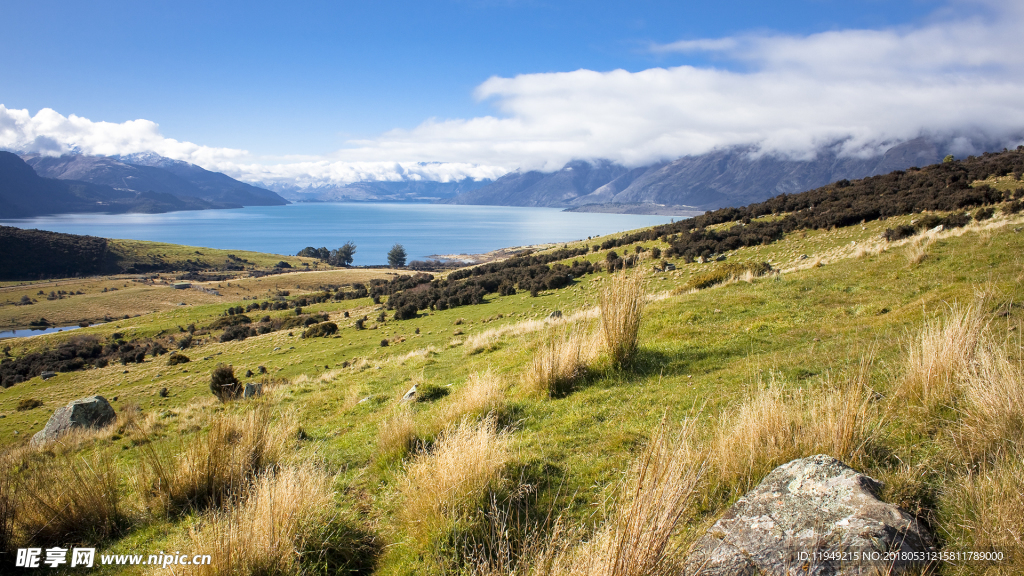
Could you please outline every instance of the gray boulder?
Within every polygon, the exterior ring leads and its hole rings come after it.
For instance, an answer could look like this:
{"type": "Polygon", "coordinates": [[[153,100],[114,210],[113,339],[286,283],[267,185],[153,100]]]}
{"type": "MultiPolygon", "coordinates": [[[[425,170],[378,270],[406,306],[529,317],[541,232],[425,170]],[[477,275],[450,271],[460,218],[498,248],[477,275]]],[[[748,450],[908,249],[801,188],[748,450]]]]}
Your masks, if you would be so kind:
{"type": "Polygon", "coordinates": [[[31,441],[31,445],[40,446],[57,439],[62,435],[75,428],[100,428],[112,422],[116,419],[115,411],[104,397],[98,395],[73,401],[55,411],[43,429],[34,435],[31,441]]]}
{"type": "Polygon", "coordinates": [[[243,394],[243,398],[250,398],[262,394],[262,383],[247,383],[244,388],[243,394]]]}
{"type": "Polygon", "coordinates": [[[780,575],[849,576],[881,573],[894,575],[920,569],[926,563],[905,557],[907,553],[935,551],[934,541],[925,527],[906,511],[877,499],[879,482],[848,467],[828,455],[817,455],[787,463],[768,474],[758,486],[744,496],[694,544],[687,559],[684,572],[688,576],[745,576],[780,575]]]}

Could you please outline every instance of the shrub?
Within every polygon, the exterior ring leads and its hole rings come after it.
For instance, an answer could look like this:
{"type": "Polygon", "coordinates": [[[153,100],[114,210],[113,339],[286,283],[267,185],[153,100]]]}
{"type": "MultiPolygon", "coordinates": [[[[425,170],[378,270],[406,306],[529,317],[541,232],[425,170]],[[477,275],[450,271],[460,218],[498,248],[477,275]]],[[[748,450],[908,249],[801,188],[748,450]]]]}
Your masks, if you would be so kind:
{"type": "Polygon", "coordinates": [[[450,392],[449,388],[430,382],[419,385],[417,388],[416,399],[417,402],[431,402],[442,398],[448,395],[450,392]]]}
{"type": "Polygon", "coordinates": [[[364,328],[364,324],[365,320],[364,318],[360,318],[355,321],[355,328],[358,330],[363,330],[364,328]]]}
{"type": "Polygon", "coordinates": [[[220,364],[211,371],[210,391],[223,402],[232,399],[240,397],[243,391],[243,386],[236,378],[233,371],[233,367],[229,365],[220,364]]]}
{"type": "Polygon", "coordinates": [[[409,303],[401,306],[395,313],[394,318],[398,320],[416,319],[418,310],[416,304],[409,303]]]}
{"type": "Polygon", "coordinates": [[[633,358],[637,350],[639,330],[641,322],[645,296],[643,290],[643,278],[638,272],[630,275],[623,273],[611,277],[607,287],[600,294],[602,333],[606,349],[610,356],[613,366],[621,366],[629,363],[633,358]]]}
{"type": "Polygon", "coordinates": [[[303,338],[326,337],[333,335],[338,331],[338,326],[333,322],[323,322],[314,325],[307,329],[303,334],[303,338]]]}
{"type": "Polygon", "coordinates": [[[237,325],[235,326],[230,326],[219,338],[220,342],[237,341],[245,340],[248,337],[256,335],[257,331],[250,327],[242,325],[237,325]]]}
{"type": "Polygon", "coordinates": [[[30,410],[43,405],[43,402],[37,399],[33,398],[24,398],[20,400],[16,407],[16,411],[25,411],[30,410]]]}
{"type": "Polygon", "coordinates": [[[193,339],[193,334],[187,334],[178,341],[178,349],[183,350],[187,349],[191,346],[193,339]]]}
{"type": "Polygon", "coordinates": [[[763,276],[772,270],[768,263],[761,263],[728,263],[721,265],[712,271],[695,275],[683,286],[681,291],[696,289],[703,289],[748,275],[755,277],[763,276]]]}
{"type": "Polygon", "coordinates": [[[167,364],[170,366],[174,366],[176,365],[190,362],[190,358],[183,354],[176,352],[171,354],[168,358],[167,364]]]}

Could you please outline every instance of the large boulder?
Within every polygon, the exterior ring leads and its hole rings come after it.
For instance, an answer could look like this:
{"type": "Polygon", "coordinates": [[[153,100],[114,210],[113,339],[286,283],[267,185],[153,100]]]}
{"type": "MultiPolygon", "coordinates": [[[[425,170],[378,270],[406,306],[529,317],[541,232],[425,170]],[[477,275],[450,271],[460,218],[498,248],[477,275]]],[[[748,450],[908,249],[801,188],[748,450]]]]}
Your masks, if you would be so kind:
{"type": "Polygon", "coordinates": [[[850,468],[830,456],[817,455],[790,462],[774,470],[754,489],[741,498],[695,543],[688,556],[684,572],[687,576],[836,575],[901,574],[926,564],[913,558],[913,554],[936,550],[932,537],[914,516],[877,498],[881,483],[850,468]]]}
{"type": "Polygon", "coordinates": [[[75,428],[100,428],[112,422],[116,419],[115,411],[104,397],[98,395],[76,400],[56,410],[43,429],[34,435],[31,441],[31,445],[40,446],[57,439],[62,435],[75,428]]]}

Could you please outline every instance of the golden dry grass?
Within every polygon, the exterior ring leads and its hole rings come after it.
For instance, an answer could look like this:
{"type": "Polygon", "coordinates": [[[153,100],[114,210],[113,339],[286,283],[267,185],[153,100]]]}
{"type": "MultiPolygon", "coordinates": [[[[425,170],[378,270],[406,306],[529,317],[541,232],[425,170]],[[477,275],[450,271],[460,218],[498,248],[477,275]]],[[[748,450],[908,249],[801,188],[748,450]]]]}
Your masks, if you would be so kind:
{"type": "Polygon", "coordinates": [[[582,379],[586,376],[589,365],[596,356],[597,347],[593,336],[581,322],[573,324],[563,324],[552,329],[535,354],[531,363],[524,375],[524,384],[526,389],[533,393],[554,397],[565,395],[582,379]]]}
{"type": "Polygon", "coordinates": [[[201,524],[189,530],[189,548],[211,555],[212,564],[195,567],[173,567],[173,574],[196,574],[212,576],[245,574],[272,575],[290,575],[303,573],[303,560],[312,565],[331,545],[329,527],[336,508],[331,487],[332,479],[320,469],[307,463],[300,466],[287,467],[261,475],[251,486],[237,494],[224,511],[212,513],[201,524]]]}
{"type": "Polygon", "coordinates": [[[152,499],[159,509],[171,515],[219,505],[232,493],[243,489],[251,478],[265,469],[282,461],[290,444],[296,437],[295,421],[287,417],[272,424],[270,409],[260,404],[240,416],[218,415],[209,422],[208,431],[199,438],[191,438],[179,452],[175,452],[170,445],[157,443],[141,437],[141,467],[137,476],[141,491],[152,499]]]}
{"type": "Polygon", "coordinates": [[[512,459],[511,438],[508,433],[500,431],[494,418],[488,417],[479,421],[464,420],[456,426],[451,426],[442,433],[430,451],[422,450],[410,464],[400,485],[401,504],[400,515],[408,529],[421,543],[425,543],[433,537],[466,521],[477,508],[485,506],[491,494],[502,489],[507,481],[504,474],[506,467],[512,459]]]}
{"type": "Polygon", "coordinates": [[[624,273],[613,275],[602,291],[600,297],[602,333],[606,349],[614,366],[621,366],[629,363],[634,357],[638,347],[638,337],[645,301],[643,276],[636,271],[630,274],[624,273]]]}
{"type": "Polygon", "coordinates": [[[470,375],[462,389],[457,392],[451,400],[447,402],[441,411],[439,419],[442,428],[458,423],[464,419],[485,417],[489,414],[498,414],[503,411],[507,403],[506,394],[507,387],[500,377],[490,371],[480,373],[474,373],[470,375]]]}
{"type": "Polygon", "coordinates": [[[413,417],[411,408],[401,404],[393,410],[388,416],[381,421],[378,430],[378,453],[383,462],[401,458],[414,449],[417,441],[416,424],[413,417]]]}
{"type": "Polygon", "coordinates": [[[126,507],[125,499],[120,490],[121,474],[110,455],[99,453],[88,459],[83,456],[63,452],[53,455],[43,455],[22,461],[26,469],[13,480],[16,510],[14,519],[17,529],[28,543],[39,545],[63,545],[70,542],[101,541],[117,534],[130,523],[130,514],[126,507]]]}
{"type": "Polygon", "coordinates": [[[898,402],[906,402],[931,414],[944,407],[952,406],[958,393],[959,381],[966,374],[975,357],[985,324],[982,312],[983,300],[979,299],[969,305],[953,304],[943,317],[927,321],[917,337],[908,343],[903,375],[897,385],[895,397],[898,402]]]}
{"type": "Polygon", "coordinates": [[[974,361],[967,367],[968,371],[961,380],[964,399],[959,430],[954,436],[961,453],[971,461],[977,461],[989,457],[997,457],[1024,444],[1024,366],[1021,361],[1019,345],[1011,346],[1009,342],[998,343],[987,337],[979,347],[974,361]]]}
{"type": "Polygon", "coordinates": [[[858,378],[845,382],[828,384],[817,390],[786,390],[776,381],[763,388],[759,387],[744,401],[725,416],[712,441],[714,473],[723,486],[741,492],[748,489],[772,469],[790,460],[824,452],[851,465],[857,465],[878,428],[881,419],[871,403],[871,392],[858,378]]]}

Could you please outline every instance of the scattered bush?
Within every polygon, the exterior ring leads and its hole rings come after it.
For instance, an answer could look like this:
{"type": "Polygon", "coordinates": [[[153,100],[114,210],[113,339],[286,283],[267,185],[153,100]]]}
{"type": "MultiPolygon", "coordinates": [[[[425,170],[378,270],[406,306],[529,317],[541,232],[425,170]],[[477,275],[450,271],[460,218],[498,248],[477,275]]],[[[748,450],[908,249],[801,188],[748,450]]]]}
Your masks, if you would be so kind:
{"type": "Polygon", "coordinates": [[[693,275],[681,289],[681,291],[696,289],[703,289],[735,279],[738,279],[745,275],[749,275],[753,277],[760,277],[771,271],[771,265],[765,262],[759,263],[726,263],[719,266],[714,271],[693,275]]]}
{"type": "Polygon", "coordinates": [[[303,338],[326,337],[333,335],[338,332],[338,326],[333,322],[323,322],[314,325],[307,329],[303,334],[303,338]]]}
{"type": "Polygon", "coordinates": [[[241,325],[235,325],[228,328],[223,332],[219,339],[220,342],[237,341],[245,340],[246,338],[257,335],[257,331],[249,326],[241,325]]]}
{"type": "Polygon", "coordinates": [[[16,407],[16,411],[25,411],[30,410],[43,405],[43,402],[37,399],[33,398],[24,398],[20,400],[16,407]]]}
{"type": "Polygon", "coordinates": [[[233,367],[229,365],[219,364],[211,371],[210,391],[223,402],[236,398],[241,397],[244,388],[234,375],[233,367]]]}
{"type": "Polygon", "coordinates": [[[190,358],[183,354],[176,352],[171,354],[168,358],[167,364],[170,366],[174,366],[176,365],[190,362],[190,358]]]}

